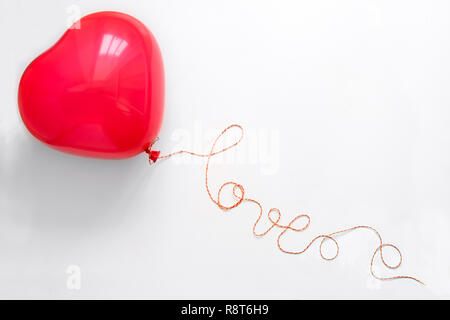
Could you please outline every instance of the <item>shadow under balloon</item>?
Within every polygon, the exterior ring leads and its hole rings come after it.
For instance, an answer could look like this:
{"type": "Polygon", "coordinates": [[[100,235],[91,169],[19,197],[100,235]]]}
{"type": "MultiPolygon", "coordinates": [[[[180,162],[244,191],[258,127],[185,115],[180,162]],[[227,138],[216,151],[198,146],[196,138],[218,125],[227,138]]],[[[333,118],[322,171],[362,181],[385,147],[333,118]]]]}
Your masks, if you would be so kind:
{"type": "Polygon", "coordinates": [[[25,132],[15,144],[16,148],[7,168],[3,168],[2,180],[7,204],[4,209],[8,210],[7,216],[18,224],[22,220],[27,221],[34,227],[39,227],[47,230],[56,227],[80,231],[100,225],[104,226],[120,224],[123,220],[132,218],[127,211],[134,198],[142,196],[148,200],[149,195],[145,193],[146,185],[150,183],[152,174],[144,155],[122,160],[110,160],[87,158],[66,154],[52,149],[44,145],[25,132]]]}

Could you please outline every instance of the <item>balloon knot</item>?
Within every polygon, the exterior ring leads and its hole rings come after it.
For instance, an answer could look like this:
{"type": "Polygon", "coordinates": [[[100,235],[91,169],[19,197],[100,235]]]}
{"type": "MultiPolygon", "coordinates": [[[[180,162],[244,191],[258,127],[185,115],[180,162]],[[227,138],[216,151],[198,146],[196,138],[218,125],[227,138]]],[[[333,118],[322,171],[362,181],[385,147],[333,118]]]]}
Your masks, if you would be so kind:
{"type": "Polygon", "coordinates": [[[149,162],[151,163],[155,163],[158,159],[160,155],[160,151],[156,151],[152,150],[151,149],[155,143],[159,140],[159,137],[157,137],[149,146],[145,151],[149,156],[149,162]]]}
{"type": "Polygon", "coordinates": [[[153,163],[155,163],[159,157],[160,153],[160,151],[156,151],[148,149],[147,151],[146,149],[146,152],[149,156],[149,160],[153,163]]]}

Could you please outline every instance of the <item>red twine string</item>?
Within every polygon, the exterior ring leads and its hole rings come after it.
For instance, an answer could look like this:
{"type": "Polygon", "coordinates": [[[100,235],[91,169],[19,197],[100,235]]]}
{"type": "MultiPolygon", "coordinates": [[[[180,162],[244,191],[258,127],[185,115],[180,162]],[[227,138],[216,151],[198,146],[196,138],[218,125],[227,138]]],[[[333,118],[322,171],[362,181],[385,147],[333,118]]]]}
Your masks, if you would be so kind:
{"type": "Polygon", "coordinates": [[[382,262],[388,269],[396,269],[402,264],[402,255],[400,250],[394,245],[390,243],[384,243],[379,232],[373,227],[366,225],[359,225],[327,234],[320,234],[313,238],[303,249],[296,251],[287,250],[281,246],[281,239],[288,230],[299,232],[306,230],[310,224],[310,217],[306,214],[300,214],[295,217],[286,225],[280,223],[281,217],[281,211],[277,208],[271,208],[267,215],[271,225],[263,232],[257,233],[256,228],[263,215],[263,207],[259,201],[245,197],[245,191],[242,185],[233,181],[229,181],[222,184],[217,193],[217,198],[213,198],[208,182],[208,176],[211,157],[224,152],[238,145],[243,140],[244,130],[240,125],[234,124],[224,129],[217,137],[212,144],[210,152],[206,154],[202,154],[184,150],[180,150],[166,155],[160,155],[160,151],[145,150],[149,155],[149,159],[150,163],[154,163],[158,159],[166,159],[179,154],[188,154],[199,157],[206,157],[207,159],[205,170],[205,187],[208,195],[212,202],[216,204],[219,208],[226,211],[237,207],[245,201],[255,204],[259,209],[259,215],[253,225],[253,234],[257,237],[262,237],[276,227],[282,229],[277,238],[277,246],[283,252],[289,254],[301,254],[308,250],[315,241],[320,240],[319,249],[320,256],[325,260],[333,260],[337,258],[340,248],[335,236],[358,229],[366,229],[372,231],[378,238],[379,244],[372,254],[370,265],[370,272],[373,277],[379,280],[410,279],[422,284],[425,283],[414,277],[405,275],[386,277],[377,276],[373,271],[373,267],[375,256],[379,253],[382,262]],[[232,144],[220,150],[215,151],[216,144],[225,133],[232,128],[240,129],[241,134],[238,140],[232,144]],[[392,265],[385,261],[383,254],[383,248],[391,247],[399,254],[399,261],[396,265],[392,265]],[[235,203],[229,206],[222,204],[220,199],[223,189],[227,186],[232,186],[232,193],[236,200],[235,203]],[[322,249],[323,245],[326,240],[330,240],[336,245],[336,254],[331,257],[326,257],[323,253],[322,249]],[[302,228],[296,228],[292,226],[298,219],[304,219],[305,222],[302,228]]]}

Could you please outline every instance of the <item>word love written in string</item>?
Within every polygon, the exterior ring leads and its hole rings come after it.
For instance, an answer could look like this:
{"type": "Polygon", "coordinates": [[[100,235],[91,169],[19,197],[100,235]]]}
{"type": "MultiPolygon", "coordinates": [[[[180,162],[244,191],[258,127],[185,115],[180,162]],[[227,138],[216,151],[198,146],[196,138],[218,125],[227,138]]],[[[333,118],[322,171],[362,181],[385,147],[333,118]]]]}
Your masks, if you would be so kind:
{"type": "Polygon", "coordinates": [[[210,161],[213,156],[220,154],[236,146],[242,141],[244,134],[243,128],[239,125],[233,124],[224,129],[217,137],[212,144],[210,152],[206,154],[202,154],[184,150],[180,150],[166,155],[160,155],[159,151],[151,150],[152,145],[147,151],[150,163],[154,163],[159,159],[166,159],[179,154],[188,154],[194,156],[207,158],[205,170],[205,187],[208,195],[212,202],[221,209],[226,211],[237,207],[244,202],[249,202],[255,204],[259,209],[259,215],[253,225],[253,234],[257,237],[261,237],[265,235],[275,228],[282,229],[277,238],[277,247],[284,253],[296,255],[301,254],[308,250],[315,241],[320,241],[319,246],[319,252],[321,257],[325,260],[333,260],[338,257],[340,249],[336,236],[358,229],[365,229],[370,231],[375,234],[379,241],[379,244],[373,252],[370,263],[370,272],[373,277],[379,280],[410,279],[422,284],[425,283],[414,277],[406,275],[402,275],[387,277],[382,277],[375,274],[373,270],[374,261],[377,255],[379,255],[383,264],[390,269],[396,269],[402,264],[402,255],[398,247],[390,243],[384,243],[380,234],[376,229],[368,225],[358,225],[326,234],[320,234],[313,238],[303,249],[296,251],[286,250],[281,244],[281,238],[289,231],[300,232],[305,230],[309,227],[311,219],[308,214],[301,214],[296,216],[287,224],[281,224],[281,211],[277,208],[272,208],[268,211],[267,216],[271,224],[269,228],[263,232],[257,233],[256,228],[263,215],[263,208],[260,202],[254,199],[245,197],[245,190],[242,185],[233,181],[229,181],[222,184],[218,190],[216,199],[213,196],[208,182],[208,176],[210,165],[210,161]],[[232,144],[217,151],[215,149],[218,142],[225,133],[232,129],[240,130],[240,135],[238,140],[232,144]],[[394,265],[390,264],[384,259],[383,250],[386,247],[391,247],[398,253],[399,259],[398,263],[394,265]],[[221,202],[221,195],[225,187],[232,187],[233,196],[236,200],[234,204],[227,206],[221,202]],[[336,248],[336,252],[334,256],[328,257],[324,255],[322,249],[323,245],[326,240],[332,241],[336,248]],[[300,228],[293,227],[294,223],[302,218],[304,225],[300,228]]]}

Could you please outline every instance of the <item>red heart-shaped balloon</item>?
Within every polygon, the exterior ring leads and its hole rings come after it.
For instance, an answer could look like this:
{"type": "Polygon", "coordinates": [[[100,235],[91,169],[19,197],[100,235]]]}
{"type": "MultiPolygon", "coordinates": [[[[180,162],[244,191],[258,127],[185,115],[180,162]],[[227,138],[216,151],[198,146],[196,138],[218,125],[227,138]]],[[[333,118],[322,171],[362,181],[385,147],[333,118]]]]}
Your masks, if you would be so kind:
{"type": "Polygon", "coordinates": [[[157,136],[162,122],[164,98],[164,75],[161,55],[157,42],[151,33],[140,21],[126,14],[115,12],[98,12],[84,17],[63,35],[56,44],[33,61],[26,69],[22,76],[19,87],[18,100],[20,113],[27,128],[35,137],[58,150],[84,156],[107,158],[124,158],[133,156],[147,149],[157,136]]]}

